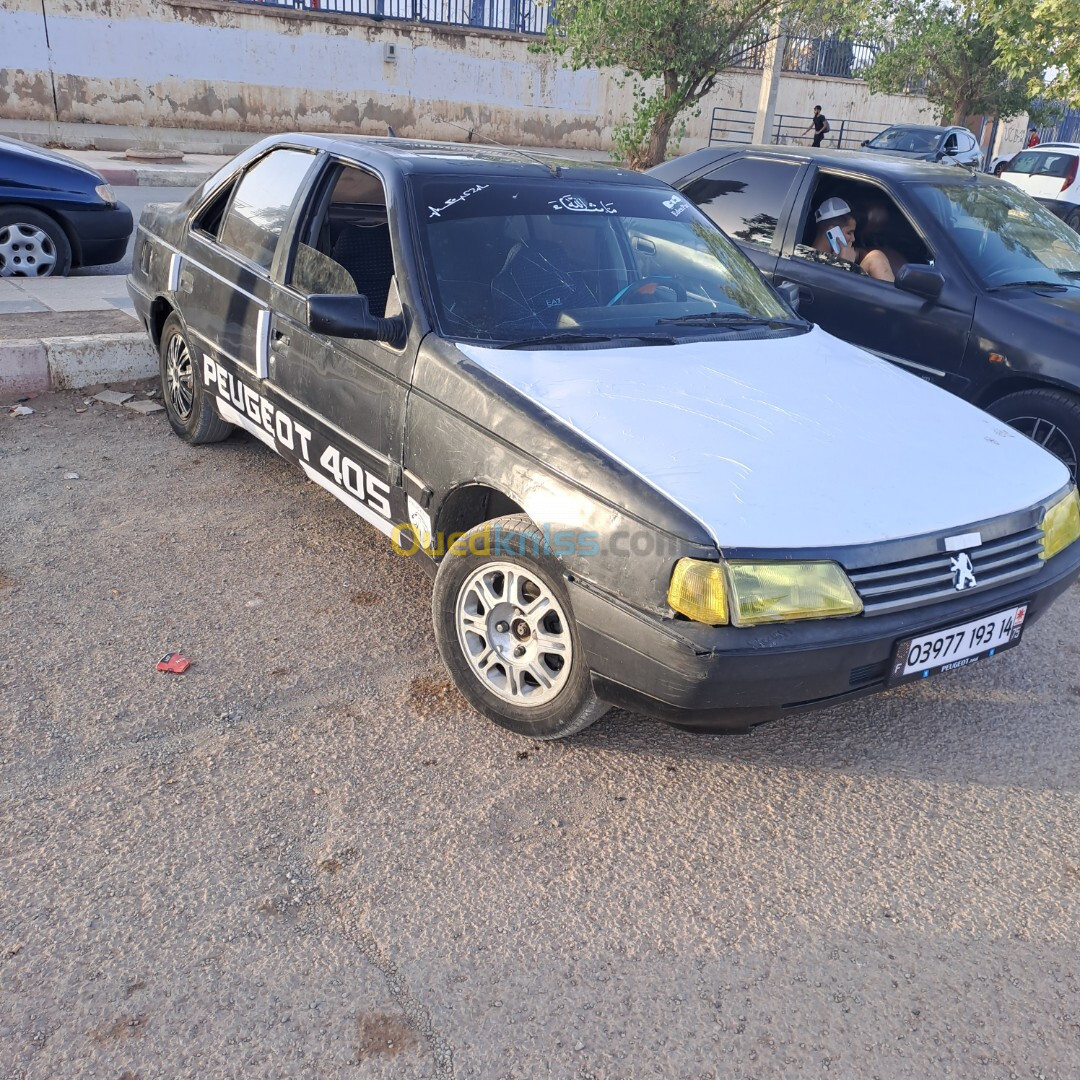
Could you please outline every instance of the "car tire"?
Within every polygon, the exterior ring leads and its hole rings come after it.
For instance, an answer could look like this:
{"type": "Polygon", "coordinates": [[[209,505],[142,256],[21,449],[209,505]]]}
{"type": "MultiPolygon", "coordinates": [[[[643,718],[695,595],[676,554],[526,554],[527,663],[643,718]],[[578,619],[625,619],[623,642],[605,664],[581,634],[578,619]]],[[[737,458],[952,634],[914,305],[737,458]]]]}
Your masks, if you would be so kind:
{"type": "Polygon", "coordinates": [[[435,579],[432,603],[434,629],[440,654],[458,689],[476,710],[509,731],[537,740],[553,740],[579,733],[611,709],[596,697],[569,598],[557,561],[546,550],[545,535],[525,516],[507,516],[483,523],[462,536],[444,556],[435,579]]]}
{"type": "Polygon", "coordinates": [[[47,214],[27,206],[13,205],[0,208],[0,277],[33,277],[66,276],[71,269],[72,251],[68,238],[60,224],[47,214]]]}
{"type": "Polygon", "coordinates": [[[1004,421],[1058,456],[1070,469],[1073,478],[1077,478],[1077,455],[1080,450],[1080,397],[1059,389],[1039,388],[1010,394],[990,404],[987,410],[994,416],[1004,421]]]}
{"type": "Polygon", "coordinates": [[[1074,231],[1080,233],[1080,206],[1078,208],[1070,212],[1065,219],[1066,224],[1071,227],[1074,231]]]}
{"type": "Polygon", "coordinates": [[[198,355],[189,344],[180,317],[174,313],[167,318],[162,330],[159,349],[159,364],[162,398],[170,425],[177,435],[192,446],[222,441],[232,433],[234,427],[220,418],[197,377],[198,355]]]}

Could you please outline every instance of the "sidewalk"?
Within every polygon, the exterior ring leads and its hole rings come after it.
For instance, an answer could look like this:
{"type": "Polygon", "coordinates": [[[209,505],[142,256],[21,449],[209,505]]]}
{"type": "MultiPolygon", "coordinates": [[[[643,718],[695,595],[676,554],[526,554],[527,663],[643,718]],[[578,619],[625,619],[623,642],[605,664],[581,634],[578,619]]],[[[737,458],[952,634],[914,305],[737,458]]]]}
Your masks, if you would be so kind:
{"type": "Polygon", "coordinates": [[[157,357],[127,295],[124,274],[67,278],[0,278],[0,404],[10,404],[14,394],[106,384],[157,377],[157,357]]]}

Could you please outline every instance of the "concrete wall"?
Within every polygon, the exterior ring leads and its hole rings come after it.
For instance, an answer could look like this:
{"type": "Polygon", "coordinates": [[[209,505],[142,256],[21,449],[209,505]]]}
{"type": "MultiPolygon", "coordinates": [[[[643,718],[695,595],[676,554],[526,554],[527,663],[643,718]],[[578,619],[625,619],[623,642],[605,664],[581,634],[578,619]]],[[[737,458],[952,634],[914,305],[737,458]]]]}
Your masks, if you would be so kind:
{"type": "MultiPolygon", "coordinates": [[[[399,136],[465,141],[472,132],[510,144],[598,149],[610,148],[612,128],[632,110],[631,94],[610,72],[566,70],[552,59],[529,53],[530,38],[515,34],[225,3],[218,0],[0,0],[0,119],[130,125],[146,128],[146,142],[153,142],[153,128],[184,128],[268,132],[299,129],[384,134],[389,124],[399,136]],[[394,46],[395,61],[387,60],[387,45],[394,46]]],[[[778,109],[808,117],[816,102],[832,120],[845,116],[876,123],[931,119],[921,98],[870,96],[864,83],[786,75],[780,85],[778,109]]],[[[759,75],[731,72],[689,123],[682,152],[706,144],[713,106],[756,109],[759,75]]]]}

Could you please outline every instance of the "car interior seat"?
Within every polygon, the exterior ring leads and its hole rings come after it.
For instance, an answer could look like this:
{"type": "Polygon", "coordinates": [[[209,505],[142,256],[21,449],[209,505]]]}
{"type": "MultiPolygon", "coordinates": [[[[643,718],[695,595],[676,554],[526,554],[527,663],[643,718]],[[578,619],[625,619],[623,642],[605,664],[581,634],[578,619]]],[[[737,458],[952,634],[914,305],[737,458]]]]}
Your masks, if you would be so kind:
{"type": "Polygon", "coordinates": [[[345,267],[355,282],[358,294],[367,296],[371,313],[377,317],[383,317],[394,269],[393,256],[388,223],[384,220],[330,220],[326,229],[325,250],[333,260],[345,267]]]}

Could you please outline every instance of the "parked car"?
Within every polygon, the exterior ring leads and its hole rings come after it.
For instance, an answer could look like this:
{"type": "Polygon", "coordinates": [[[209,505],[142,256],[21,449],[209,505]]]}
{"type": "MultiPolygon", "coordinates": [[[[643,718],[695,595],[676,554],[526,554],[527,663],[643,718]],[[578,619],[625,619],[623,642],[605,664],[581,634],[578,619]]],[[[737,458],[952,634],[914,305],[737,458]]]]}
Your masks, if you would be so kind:
{"type": "Polygon", "coordinates": [[[879,155],[788,147],[762,146],[702,150],[657,166],[651,173],[680,189],[732,237],[772,283],[798,286],[800,313],[833,334],[908,369],[991,412],[1055,452],[1076,475],[1080,433],[1080,237],[1022,191],[984,175],[879,155]],[[842,199],[856,212],[856,247],[885,249],[895,272],[895,284],[872,279],[853,265],[822,262],[810,248],[815,230],[814,213],[830,196],[842,199]]]}
{"type": "Polygon", "coordinates": [[[0,277],[39,277],[67,275],[72,268],[113,263],[123,258],[133,227],[132,216],[100,174],[55,152],[0,135],[0,277]]]}
{"type": "Polygon", "coordinates": [[[983,155],[974,134],[964,127],[952,126],[912,125],[892,125],[874,138],[862,142],[862,147],[869,151],[887,153],[908,159],[959,164],[971,169],[980,169],[983,155]]]}
{"type": "Polygon", "coordinates": [[[1022,150],[1009,161],[1000,174],[1001,178],[1026,192],[1076,231],[1080,233],[1080,177],[1077,170],[1080,165],[1080,143],[1046,143],[1022,150]]]}
{"type": "MultiPolygon", "coordinates": [[[[159,354],[163,398],[174,433],[190,444],[214,442],[241,428],[289,460],[434,575],[433,622],[440,652],[459,689],[477,710],[509,729],[537,739],[578,732],[616,703],[686,725],[738,728],[968,664],[1018,643],[1022,629],[1080,574],[1080,499],[1062,463],[986,414],[805,323],[693,204],[653,177],[519,151],[348,137],[293,135],[269,138],[242,154],[176,208],[146,208],[139,227],[128,290],[159,354]]],[[[326,648],[350,648],[346,627],[326,648]]]]}

